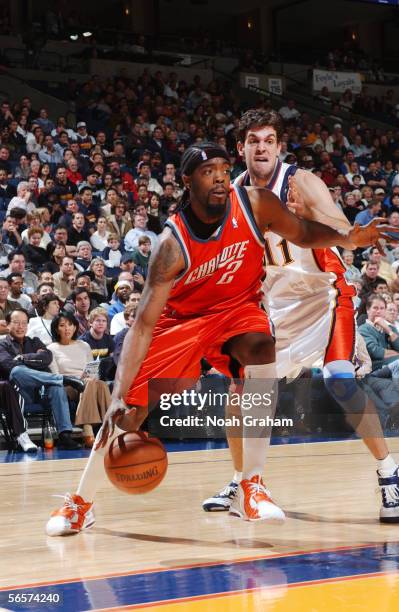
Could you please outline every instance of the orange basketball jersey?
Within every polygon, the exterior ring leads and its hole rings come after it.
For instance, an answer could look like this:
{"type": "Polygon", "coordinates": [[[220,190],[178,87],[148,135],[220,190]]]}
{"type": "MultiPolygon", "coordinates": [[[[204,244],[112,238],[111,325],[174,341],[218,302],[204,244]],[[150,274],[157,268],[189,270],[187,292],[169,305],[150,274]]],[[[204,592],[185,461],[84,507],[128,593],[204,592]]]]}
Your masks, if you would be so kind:
{"type": "Polygon", "coordinates": [[[185,269],[176,280],[167,303],[167,310],[172,311],[175,316],[196,316],[222,311],[246,302],[259,302],[261,298],[261,282],[263,274],[264,239],[256,224],[245,188],[232,186],[225,216],[220,226],[209,239],[200,239],[195,236],[189,226],[183,210],[169,218],[166,222],[181,246],[185,260],[185,269]]]}

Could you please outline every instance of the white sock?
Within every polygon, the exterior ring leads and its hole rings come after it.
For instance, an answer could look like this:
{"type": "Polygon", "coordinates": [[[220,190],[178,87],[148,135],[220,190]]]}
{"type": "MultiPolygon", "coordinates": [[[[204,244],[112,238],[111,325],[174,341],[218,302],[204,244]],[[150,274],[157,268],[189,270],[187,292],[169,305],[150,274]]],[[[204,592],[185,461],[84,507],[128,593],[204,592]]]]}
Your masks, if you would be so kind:
{"type": "Polygon", "coordinates": [[[388,454],[386,458],[382,460],[377,460],[378,465],[378,469],[382,476],[388,476],[392,474],[395,470],[397,468],[397,464],[395,460],[393,458],[391,454],[388,454]]]}
{"type": "Polygon", "coordinates": [[[235,470],[234,475],[232,481],[238,484],[241,482],[242,478],[242,472],[235,470]]]}
{"type": "MultiPolygon", "coordinates": [[[[245,405],[241,404],[243,417],[247,416],[251,416],[252,420],[269,418],[274,420],[278,391],[275,363],[266,365],[250,366],[251,374],[251,378],[246,377],[244,384],[242,397],[248,399],[251,405],[250,409],[245,410],[245,405]],[[262,395],[262,401],[251,402],[251,395],[253,398],[255,393],[262,395]],[[270,401],[270,405],[265,405],[263,397],[266,393],[270,401]]],[[[267,448],[269,447],[272,426],[265,426],[267,427],[246,425],[244,420],[243,429],[243,480],[250,479],[256,475],[262,475],[266,459],[267,448]]]]}
{"type": "Polygon", "coordinates": [[[80,496],[86,501],[93,502],[95,494],[105,481],[106,479],[106,475],[104,467],[104,457],[108,451],[111,443],[115,438],[125,432],[116,426],[115,427],[114,434],[109,438],[105,446],[95,451],[94,447],[100,438],[100,430],[97,435],[94,445],[78,486],[77,493],[80,496]]]}

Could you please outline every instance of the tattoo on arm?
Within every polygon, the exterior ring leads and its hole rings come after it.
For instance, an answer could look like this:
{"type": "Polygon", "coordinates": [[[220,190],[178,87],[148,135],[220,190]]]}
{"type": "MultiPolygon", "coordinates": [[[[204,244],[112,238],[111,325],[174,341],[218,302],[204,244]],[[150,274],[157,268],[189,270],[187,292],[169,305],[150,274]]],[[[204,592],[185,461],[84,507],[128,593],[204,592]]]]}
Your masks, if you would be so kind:
{"type": "Polygon", "coordinates": [[[177,271],[177,267],[180,263],[182,259],[182,254],[179,245],[173,237],[171,237],[166,240],[162,241],[156,254],[150,266],[149,273],[149,283],[150,285],[162,283],[170,280],[171,276],[175,276],[177,271]]]}

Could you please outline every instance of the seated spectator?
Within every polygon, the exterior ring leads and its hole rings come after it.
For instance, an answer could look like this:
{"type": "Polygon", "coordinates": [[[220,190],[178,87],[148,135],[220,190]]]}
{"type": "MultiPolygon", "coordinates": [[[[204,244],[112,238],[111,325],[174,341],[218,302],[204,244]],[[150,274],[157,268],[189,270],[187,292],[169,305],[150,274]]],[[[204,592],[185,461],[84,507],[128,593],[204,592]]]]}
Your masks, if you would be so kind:
{"type": "MultiPolygon", "coordinates": [[[[384,177],[384,172],[380,169],[377,168],[377,164],[374,161],[369,163],[367,170],[364,174],[364,179],[367,185],[368,185],[374,189],[378,188],[382,188],[382,192],[385,196],[384,188],[386,187],[386,181],[384,177]]],[[[376,190],[374,193],[376,194],[376,190]]]]}
{"type": "Polygon", "coordinates": [[[108,238],[111,232],[107,229],[108,223],[106,217],[100,216],[97,221],[96,226],[96,231],[91,235],[90,240],[92,246],[95,251],[101,252],[107,247],[108,243],[108,238]]]}
{"type": "Polygon", "coordinates": [[[0,337],[8,333],[8,326],[6,320],[6,316],[15,309],[15,302],[11,301],[8,297],[9,293],[9,284],[7,280],[8,279],[0,278],[0,337]]]}
{"type": "Polygon", "coordinates": [[[40,283],[37,290],[37,297],[39,298],[50,293],[54,293],[54,283],[49,281],[42,281],[44,282],[40,282],[40,283]]]}
{"type": "Polygon", "coordinates": [[[73,215],[79,211],[78,203],[77,203],[76,199],[72,198],[64,202],[65,208],[65,212],[60,217],[57,224],[64,226],[69,229],[72,228],[73,220],[73,215]]]}
{"type": "Polygon", "coordinates": [[[177,199],[175,198],[174,191],[174,187],[173,183],[169,182],[168,182],[164,184],[164,192],[160,200],[161,209],[162,213],[166,213],[170,204],[175,203],[177,203],[177,199]]]}
{"type": "Polygon", "coordinates": [[[137,307],[132,305],[128,304],[125,309],[123,313],[119,313],[118,315],[115,315],[114,319],[121,314],[124,316],[125,326],[115,335],[114,340],[114,344],[113,359],[116,366],[118,365],[118,363],[122,349],[123,343],[127,333],[133,324],[135,319],[135,315],[137,307]]]}
{"type": "Polygon", "coordinates": [[[26,310],[15,310],[8,314],[6,320],[9,327],[9,333],[0,343],[0,373],[12,382],[26,402],[33,403],[37,400],[36,396],[40,390],[44,386],[49,397],[51,409],[54,417],[59,438],[59,448],[67,450],[74,450],[81,447],[73,439],[71,435],[73,429],[70,418],[69,406],[64,384],[76,386],[81,384],[68,377],[50,373],[49,367],[53,359],[52,354],[38,338],[29,338],[26,334],[29,318],[26,310]]]}
{"type": "Polygon", "coordinates": [[[9,287],[9,292],[8,299],[14,303],[14,308],[16,308],[17,304],[22,308],[28,311],[30,310],[32,305],[32,301],[30,297],[23,292],[24,282],[23,278],[21,274],[16,272],[8,275],[7,279],[9,287]]]}
{"type": "Polygon", "coordinates": [[[389,325],[393,327],[395,332],[399,334],[399,311],[398,306],[393,302],[387,303],[385,317],[389,325]]]}
{"type": "Polygon", "coordinates": [[[36,273],[45,265],[48,259],[48,255],[46,249],[40,246],[40,245],[44,232],[41,227],[30,227],[28,230],[28,244],[23,244],[21,248],[21,252],[24,256],[29,269],[36,273]]]}
{"type": "Polygon", "coordinates": [[[117,191],[113,185],[113,179],[111,173],[105,173],[103,181],[104,185],[105,193],[103,200],[101,204],[101,212],[107,219],[111,215],[113,210],[119,201],[119,196],[117,191]]]}
{"type": "Polygon", "coordinates": [[[162,230],[159,217],[157,216],[153,216],[148,214],[146,207],[141,200],[137,200],[133,210],[133,218],[135,214],[141,215],[145,218],[146,224],[147,229],[152,232],[156,234],[160,234],[162,230]]]}
{"type": "Polygon", "coordinates": [[[54,317],[58,315],[60,310],[60,299],[53,293],[47,293],[38,298],[36,306],[37,317],[32,317],[29,321],[27,332],[27,336],[31,338],[38,337],[45,346],[49,345],[53,340],[51,334],[51,323],[54,317]]]}
{"type": "Polygon", "coordinates": [[[21,181],[17,187],[17,195],[12,198],[8,204],[7,213],[8,214],[15,208],[23,210],[27,213],[32,211],[35,209],[35,205],[32,201],[32,194],[29,188],[29,184],[25,181],[21,181]]]}
{"type": "MultiPolygon", "coordinates": [[[[378,265],[378,276],[383,279],[388,283],[389,283],[395,279],[396,275],[391,265],[383,256],[377,247],[371,247],[366,250],[363,256],[367,255],[369,262],[374,263],[378,265]]],[[[364,273],[366,268],[366,262],[361,269],[362,273],[364,273]]]]}
{"type": "Polygon", "coordinates": [[[281,107],[278,112],[282,116],[285,121],[290,122],[297,122],[300,118],[301,114],[295,107],[295,101],[292,99],[288,99],[286,106],[281,107]]]}
{"type": "Polygon", "coordinates": [[[365,180],[361,173],[359,169],[359,164],[355,161],[354,161],[349,164],[350,169],[349,173],[345,174],[345,177],[349,185],[353,186],[353,178],[356,176],[360,176],[360,185],[365,185],[365,180]]]}
{"type": "Polygon", "coordinates": [[[345,264],[346,268],[345,276],[346,280],[350,282],[350,281],[361,280],[361,273],[359,269],[353,265],[354,259],[354,253],[349,250],[344,250],[342,254],[342,258],[345,264]]]}
{"type": "Polygon", "coordinates": [[[113,317],[113,316],[119,312],[123,312],[129,297],[132,292],[132,286],[130,282],[123,280],[119,280],[115,285],[114,290],[115,288],[114,298],[108,310],[108,315],[111,322],[113,317]]]}
{"type": "MultiPolygon", "coordinates": [[[[79,272],[76,277],[76,283],[75,290],[80,289],[85,289],[89,295],[90,299],[90,305],[89,312],[93,309],[99,307],[100,304],[104,303],[104,296],[100,293],[93,290],[92,284],[94,280],[94,273],[89,270],[84,270],[86,271],[79,272]]],[[[68,299],[65,306],[70,312],[75,313],[75,306],[72,299],[73,295],[72,293],[68,299]],[[67,308],[67,304],[71,304],[72,308],[71,309],[67,308]]]]}
{"type": "Polygon", "coordinates": [[[8,264],[8,256],[11,253],[22,244],[22,238],[17,229],[13,217],[7,217],[3,223],[0,241],[0,266],[3,270],[8,264]]]}
{"type": "Polygon", "coordinates": [[[88,269],[92,260],[92,248],[90,242],[86,241],[80,241],[77,245],[77,257],[75,261],[75,265],[78,270],[81,271],[88,269]]]}
{"type": "MultiPolygon", "coordinates": [[[[71,313],[63,312],[53,319],[51,327],[52,335],[55,341],[48,347],[53,354],[52,371],[58,373],[83,379],[86,367],[92,360],[92,352],[90,346],[85,342],[78,339],[78,322],[71,313]]],[[[94,443],[93,424],[100,424],[111,401],[110,393],[105,382],[84,376],[85,384],[84,390],[80,397],[75,419],[75,425],[83,425],[83,433],[85,445],[90,448],[94,443]]]]}
{"type": "MultiPolygon", "coordinates": [[[[100,214],[99,206],[97,201],[95,200],[93,187],[87,186],[82,186],[79,191],[80,197],[80,211],[83,215],[85,220],[85,226],[90,234],[94,233],[97,220],[100,214]]],[[[88,176],[93,177],[97,176],[92,173],[88,176]]]]}
{"type": "Polygon", "coordinates": [[[111,322],[110,330],[111,336],[115,336],[127,326],[128,326],[128,319],[126,315],[126,311],[132,312],[132,320],[133,320],[142,294],[134,290],[129,296],[124,310],[114,315],[111,322]]]}
{"type": "Polygon", "coordinates": [[[134,220],[134,228],[129,231],[126,235],[124,241],[124,246],[126,251],[132,251],[137,248],[138,244],[138,237],[145,235],[150,238],[151,242],[151,249],[153,250],[158,243],[158,239],[155,233],[149,230],[148,229],[146,219],[142,214],[135,213],[133,218],[134,220]]]}
{"type": "Polygon", "coordinates": [[[54,292],[60,299],[64,301],[71,293],[73,289],[73,283],[75,280],[76,275],[76,271],[74,267],[74,262],[73,258],[68,255],[63,257],[61,262],[60,271],[53,274],[54,292]]]}
{"type": "Polygon", "coordinates": [[[64,166],[59,166],[56,171],[54,186],[52,191],[57,195],[59,200],[61,204],[65,206],[69,200],[74,199],[76,196],[78,191],[77,186],[73,182],[68,179],[67,172],[67,168],[64,166]]]}
{"type": "Polygon", "coordinates": [[[112,214],[108,217],[108,229],[112,234],[116,233],[118,237],[122,240],[126,235],[132,228],[132,224],[130,216],[127,212],[127,204],[123,200],[119,199],[115,206],[112,210],[112,214]]]}
{"type": "Polygon", "coordinates": [[[381,203],[373,199],[368,205],[366,209],[358,213],[355,218],[355,224],[362,225],[362,226],[366,225],[371,222],[374,218],[379,216],[381,211],[381,203]]]}
{"type": "Polygon", "coordinates": [[[48,134],[44,138],[43,146],[39,152],[39,159],[42,163],[57,164],[63,164],[63,149],[59,144],[55,144],[52,136],[48,134]]]}
{"type": "Polygon", "coordinates": [[[67,255],[66,247],[63,243],[51,242],[47,248],[47,261],[43,269],[53,274],[60,271],[60,267],[62,263],[63,258],[67,255]]]}
{"type": "Polygon", "coordinates": [[[117,276],[120,270],[120,266],[121,260],[123,253],[123,249],[121,249],[121,243],[119,238],[117,234],[110,233],[108,237],[108,246],[104,250],[101,256],[111,276],[117,276]]]}
{"type": "Polygon", "coordinates": [[[357,201],[353,192],[347,192],[344,196],[344,204],[343,211],[345,215],[351,224],[353,224],[357,216],[365,207],[357,201]]]}
{"type": "Polygon", "coordinates": [[[395,367],[399,365],[399,337],[394,327],[386,321],[386,302],[382,297],[374,295],[369,297],[366,305],[367,315],[367,319],[365,323],[359,326],[359,331],[365,341],[368,352],[372,361],[372,365],[373,371],[378,369],[386,365],[393,365],[396,361],[395,367]]]}
{"type": "Polygon", "coordinates": [[[66,165],[67,166],[66,175],[68,180],[77,186],[83,182],[83,175],[79,172],[79,168],[77,160],[73,157],[69,159],[66,165]]]}
{"type": "Polygon", "coordinates": [[[125,192],[131,194],[133,201],[137,201],[137,187],[131,174],[127,172],[122,172],[121,170],[120,163],[116,160],[112,160],[109,164],[109,169],[113,177],[114,181],[118,179],[121,181],[122,187],[125,192]]]}
{"type": "Polygon", "coordinates": [[[25,269],[26,263],[25,257],[23,253],[15,251],[8,255],[9,267],[1,272],[0,275],[1,276],[5,277],[12,273],[19,273],[23,276],[25,292],[29,294],[35,293],[38,283],[38,279],[36,275],[32,272],[25,269]]]}
{"type": "MultiPolygon", "coordinates": [[[[0,167],[0,200],[6,202],[11,199],[17,195],[17,191],[15,186],[9,183],[9,181],[6,169],[0,167]]],[[[29,171],[28,177],[30,173],[29,171]]]]}
{"type": "Polygon", "coordinates": [[[3,381],[0,388],[0,400],[2,403],[2,409],[7,423],[10,430],[14,436],[19,446],[24,452],[31,453],[37,452],[38,448],[31,440],[26,429],[26,422],[23,415],[23,412],[19,396],[13,386],[9,382],[3,381]]]}
{"type": "Polygon", "coordinates": [[[79,242],[84,241],[89,242],[90,238],[90,235],[86,228],[85,218],[82,212],[77,212],[72,215],[72,225],[68,231],[68,237],[67,244],[72,245],[76,247],[79,242]]]}
{"type": "Polygon", "coordinates": [[[141,178],[145,179],[147,183],[147,188],[149,192],[153,192],[158,193],[161,197],[163,193],[163,189],[162,187],[157,180],[157,179],[151,176],[151,166],[150,162],[142,161],[137,165],[138,171],[137,183],[138,185],[141,178]]]}
{"type": "Polygon", "coordinates": [[[149,262],[151,254],[151,242],[148,236],[140,236],[138,240],[138,245],[136,249],[132,251],[132,258],[134,262],[139,268],[137,271],[146,279],[147,275],[149,262]]]}
{"type": "Polygon", "coordinates": [[[91,302],[90,293],[87,289],[82,287],[79,287],[74,290],[70,296],[74,305],[75,310],[74,315],[77,321],[79,326],[78,331],[80,336],[84,334],[89,328],[89,313],[92,306],[91,302]]]}
{"type": "Polygon", "coordinates": [[[107,333],[108,323],[108,316],[107,311],[103,308],[99,307],[92,310],[89,316],[90,329],[79,338],[91,346],[93,359],[102,359],[112,355],[114,348],[114,342],[109,333],[107,333]]]}
{"type": "Polygon", "coordinates": [[[92,259],[89,270],[93,273],[93,279],[91,285],[92,289],[98,294],[102,295],[106,302],[108,298],[108,289],[107,282],[108,280],[105,274],[105,267],[104,260],[99,257],[92,259]]]}

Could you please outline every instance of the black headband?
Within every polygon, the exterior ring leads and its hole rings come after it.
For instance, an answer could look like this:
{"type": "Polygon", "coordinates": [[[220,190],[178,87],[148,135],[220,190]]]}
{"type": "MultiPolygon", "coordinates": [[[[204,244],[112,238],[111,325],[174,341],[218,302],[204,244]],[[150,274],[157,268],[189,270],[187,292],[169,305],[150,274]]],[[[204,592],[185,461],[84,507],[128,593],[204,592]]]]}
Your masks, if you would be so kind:
{"type": "Polygon", "coordinates": [[[222,147],[213,143],[203,143],[205,144],[190,146],[184,153],[181,160],[181,174],[189,176],[195,171],[198,166],[207,161],[214,158],[224,158],[230,165],[230,158],[228,152],[222,147]]]}

